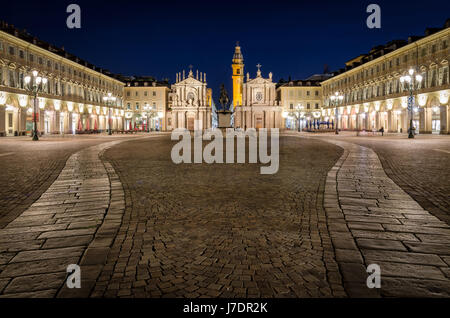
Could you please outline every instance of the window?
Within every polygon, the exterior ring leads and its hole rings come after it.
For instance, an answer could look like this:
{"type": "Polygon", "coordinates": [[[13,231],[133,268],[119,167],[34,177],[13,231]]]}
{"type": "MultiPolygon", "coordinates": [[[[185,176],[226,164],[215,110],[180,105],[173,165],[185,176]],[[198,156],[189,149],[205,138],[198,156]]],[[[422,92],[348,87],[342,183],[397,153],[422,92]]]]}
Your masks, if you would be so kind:
{"type": "Polygon", "coordinates": [[[319,91],[315,91],[315,96],[319,96],[319,91]]]}
{"type": "Polygon", "coordinates": [[[25,51],[21,50],[19,52],[19,57],[23,59],[24,57],[24,52],[25,51]]]}
{"type": "Polygon", "coordinates": [[[43,61],[42,57],[38,57],[40,58],[38,60],[40,65],[44,64],[43,63],[43,61]]]}
{"type": "Polygon", "coordinates": [[[11,70],[9,72],[9,83],[10,87],[15,87],[14,72],[15,71],[11,70]]]}
{"type": "Polygon", "coordinates": [[[307,103],[307,109],[310,109],[310,103],[307,103]]]}
{"type": "Polygon", "coordinates": [[[307,91],[307,96],[310,96],[310,91],[307,91]]]}
{"type": "Polygon", "coordinates": [[[427,54],[426,49],[427,48],[422,48],[422,54],[421,52],[422,57],[426,56],[426,52],[427,54]]]}
{"type": "Polygon", "coordinates": [[[146,90],[144,93],[144,96],[147,96],[148,94],[148,92],[146,90]]]}
{"type": "Polygon", "coordinates": [[[136,90],[135,94],[136,98],[138,96],[138,92],[136,90]]]}
{"type": "Polygon", "coordinates": [[[130,92],[128,90],[127,92],[127,96],[129,97],[130,96],[130,92]]]}
{"type": "Polygon", "coordinates": [[[55,70],[58,70],[59,68],[58,64],[56,63],[54,64],[55,70]]]}
{"type": "Polygon", "coordinates": [[[3,45],[1,41],[0,44],[0,50],[3,50],[3,45]]]}
{"type": "Polygon", "coordinates": [[[47,62],[47,67],[50,68],[51,68],[51,62],[49,59],[47,62]]]}
{"type": "Polygon", "coordinates": [[[153,92],[153,96],[156,96],[156,92],[154,90],[153,92]]]}
{"type": "Polygon", "coordinates": [[[436,44],[432,45],[431,53],[434,54],[436,51],[436,45],[434,45],[436,44]]]}
{"type": "Polygon", "coordinates": [[[34,55],[33,54],[29,54],[29,60],[30,62],[34,62],[34,55]]]}
{"type": "Polygon", "coordinates": [[[140,103],[136,102],[136,110],[139,110],[139,104],[140,103]]]}
{"type": "Polygon", "coordinates": [[[315,109],[318,109],[319,108],[319,104],[317,103],[315,103],[315,109]]]}
{"type": "Polygon", "coordinates": [[[293,109],[293,104],[291,102],[290,107],[290,109],[293,109]]]}
{"type": "Polygon", "coordinates": [[[14,55],[15,53],[15,48],[11,46],[9,48],[9,53],[10,55],[14,55]]]}
{"type": "Polygon", "coordinates": [[[130,103],[127,103],[127,109],[130,110],[131,110],[131,106],[130,103]]]}

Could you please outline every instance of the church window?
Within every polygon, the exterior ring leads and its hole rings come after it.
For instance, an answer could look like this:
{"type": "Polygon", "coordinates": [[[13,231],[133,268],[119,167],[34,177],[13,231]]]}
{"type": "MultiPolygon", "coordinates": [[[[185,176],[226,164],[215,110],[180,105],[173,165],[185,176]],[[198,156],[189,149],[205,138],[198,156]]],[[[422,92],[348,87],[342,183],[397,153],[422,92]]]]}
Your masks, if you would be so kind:
{"type": "Polygon", "coordinates": [[[135,94],[136,98],[138,95],[138,91],[136,91],[135,94]]]}
{"type": "Polygon", "coordinates": [[[307,91],[307,96],[310,96],[310,91],[307,91]]]}
{"type": "Polygon", "coordinates": [[[144,93],[144,96],[148,96],[148,92],[146,90],[144,93]]]}
{"type": "Polygon", "coordinates": [[[317,102],[315,105],[315,109],[318,109],[319,108],[319,104],[317,102]]]}
{"type": "Polygon", "coordinates": [[[154,91],[152,92],[153,96],[156,96],[156,92],[154,91]]]}
{"type": "Polygon", "coordinates": [[[315,91],[315,96],[318,96],[319,95],[319,91],[315,91]]]}
{"type": "Polygon", "coordinates": [[[128,98],[130,96],[130,92],[128,90],[127,94],[128,98]]]}
{"type": "Polygon", "coordinates": [[[131,106],[130,103],[127,103],[127,109],[130,110],[131,110],[131,106]]]}
{"type": "Polygon", "coordinates": [[[307,103],[307,109],[310,109],[310,103],[307,103]]]}
{"type": "Polygon", "coordinates": [[[291,102],[290,107],[290,109],[293,109],[293,104],[291,102]]]}
{"type": "Polygon", "coordinates": [[[139,110],[139,104],[140,103],[136,102],[136,110],[139,110]]]}

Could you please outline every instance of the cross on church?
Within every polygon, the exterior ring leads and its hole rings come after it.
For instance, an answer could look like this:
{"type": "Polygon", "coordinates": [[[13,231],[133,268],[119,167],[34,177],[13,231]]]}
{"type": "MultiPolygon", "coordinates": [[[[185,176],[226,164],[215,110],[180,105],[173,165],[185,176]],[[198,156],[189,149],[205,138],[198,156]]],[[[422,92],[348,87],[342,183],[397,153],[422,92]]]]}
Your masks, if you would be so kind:
{"type": "Polygon", "coordinates": [[[188,66],[191,71],[192,71],[193,65],[191,64],[188,66]]]}
{"type": "Polygon", "coordinates": [[[255,66],[259,69],[258,70],[259,72],[262,65],[259,63],[255,66]]]}

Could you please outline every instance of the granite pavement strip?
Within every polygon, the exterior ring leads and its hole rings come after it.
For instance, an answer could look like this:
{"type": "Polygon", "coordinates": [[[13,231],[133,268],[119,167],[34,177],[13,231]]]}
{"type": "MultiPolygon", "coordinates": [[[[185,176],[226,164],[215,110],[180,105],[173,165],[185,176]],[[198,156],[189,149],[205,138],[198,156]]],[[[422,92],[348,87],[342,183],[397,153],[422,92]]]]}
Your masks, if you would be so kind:
{"type": "Polygon", "coordinates": [[[111,164],[100,159],[105,150],[127,139],[104,143],[84,149],[70,156],[58,177],[41,197],[17,218],[0,231],[0,297],[80,297],[87,296],[102,267],[110,246],[120,225],[125,205],[122,185],[111,164]],[[69,264],[77,264],[81,265],[82,289],[65,289],[66,269],[69,264]]]}
{"type": "Polygon", "coordinates": [[[328,224],[338,263],[343,277],[344,287],[350,297],[369,297],[373,296],[392,297],[450,297],[450,227],[424,209],[387,176],[376,153],[371,149],[351,143],[341,141],[337,138],[327,138],[327,141],[344,148],[344,153],[328,174],[326,183],[324,204],[328,219],[328,224]],[[366,269],[369,264],[379,264],[381,271],[381,290],[368,289],[365,284],[367,276],[366,269]]]}

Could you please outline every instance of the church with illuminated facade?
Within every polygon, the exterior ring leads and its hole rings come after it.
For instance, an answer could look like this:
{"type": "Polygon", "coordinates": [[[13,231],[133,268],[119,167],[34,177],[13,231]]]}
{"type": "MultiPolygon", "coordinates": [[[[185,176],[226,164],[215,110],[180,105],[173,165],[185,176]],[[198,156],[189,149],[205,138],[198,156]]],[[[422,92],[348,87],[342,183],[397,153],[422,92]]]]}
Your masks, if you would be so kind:
{"type": "Polygon", "coordinates": [[[232,61],[233,101],[235,115],[234,124],[235,128],[241,128],[245,129],[250,128],[283,128],[282,107],[277,99],[276,88],[276,83],[273,82],[271,71],[267,78],[263,77],[260,64],[257,65],[256,78],[250,78],[248,71],[244,82],[244,60],[241,48],[238,43],[235,48],[235,52],[232,61]]]}

